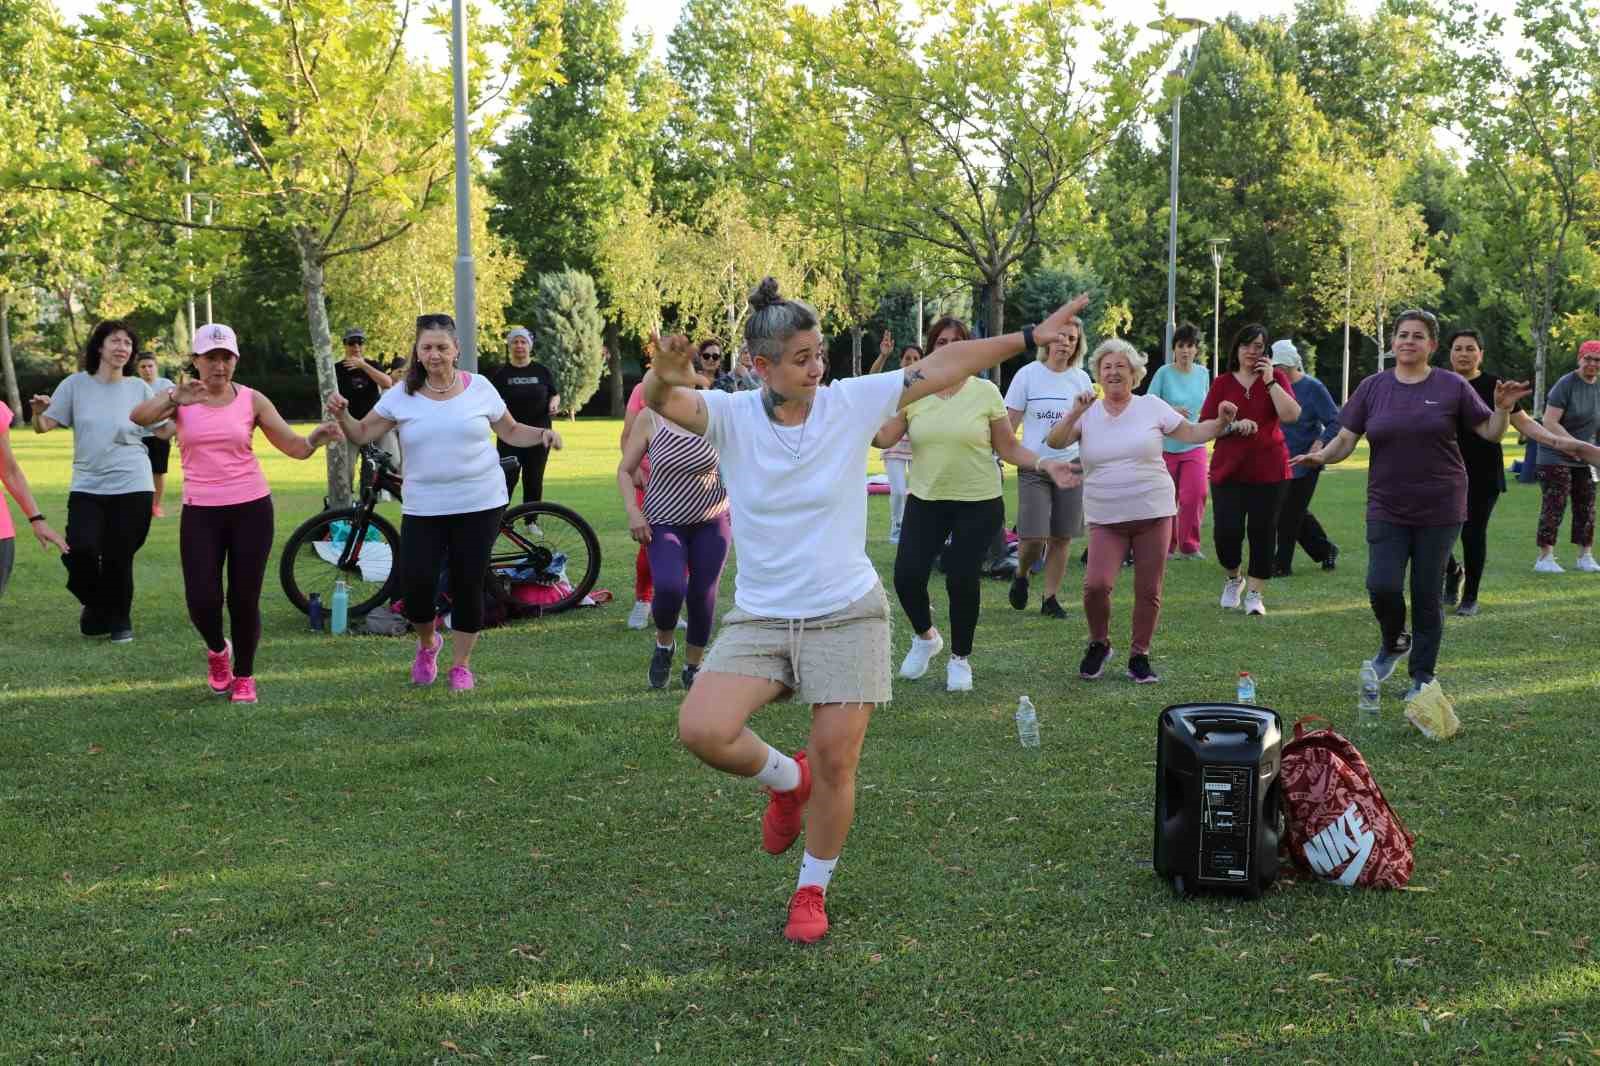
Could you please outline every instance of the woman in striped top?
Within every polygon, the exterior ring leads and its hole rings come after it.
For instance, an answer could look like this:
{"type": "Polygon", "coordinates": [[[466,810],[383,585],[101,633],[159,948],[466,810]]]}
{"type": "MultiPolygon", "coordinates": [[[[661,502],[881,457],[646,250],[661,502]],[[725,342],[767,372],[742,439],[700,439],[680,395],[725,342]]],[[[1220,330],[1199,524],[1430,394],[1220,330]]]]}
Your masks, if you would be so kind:
{"type": "Polygon", "coordinates": [[[681,676],[684,689],[692,685],[711,633],[717,597],[731,539],[729,504],[720,476],[718,453],[709,441],[646,409],[636,417],[625,443],[617,477],[632,537],[647,550],[655,588],[651,608],[656,630],[656,642],[648,672],[650,687],[660,689],[667,686],[675,648],[674,633],[681,607],[687,615],[685,664],[681,676]],[[634,488],[634,472],[647,457],[651,474],[641,504],[634,488]]]}

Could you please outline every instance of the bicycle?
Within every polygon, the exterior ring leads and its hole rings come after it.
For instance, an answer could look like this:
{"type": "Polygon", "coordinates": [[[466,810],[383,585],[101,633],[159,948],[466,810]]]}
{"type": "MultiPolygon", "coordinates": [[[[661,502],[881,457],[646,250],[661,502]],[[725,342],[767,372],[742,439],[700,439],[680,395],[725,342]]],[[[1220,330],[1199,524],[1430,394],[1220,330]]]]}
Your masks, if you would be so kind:
{"type": "MultiPolygon", "coordinates": [[[[399,531],[376,509],[383,491],[400,500],[402,480],[388,454],[371,444],[360,447],[359,503],[351,507],[329,508],[306,520],[290,534],[280,559],[279,576],[285,595],[301,612],[309,612],[310,598],[316,594],[324,606],[331,605],[335,581],[344,580],[348,588],[350,616],[357,617],[391,601],[398,585],[399,531]]],[[[589,594],[598,578],[601,561],[599,541],[592,527],[578,513],[557,504],[540,501],[508,508],[502,516],[486,573],[485,594],[494,598],[506,617],[555,614],[577,605],[589,594]],[[514,590],[527,582],[547,586],[543,601],[531,607],[520,602],[514,590]]],[[[518,463],[514,457],[505,457],[501,466],[518,463]]]]}

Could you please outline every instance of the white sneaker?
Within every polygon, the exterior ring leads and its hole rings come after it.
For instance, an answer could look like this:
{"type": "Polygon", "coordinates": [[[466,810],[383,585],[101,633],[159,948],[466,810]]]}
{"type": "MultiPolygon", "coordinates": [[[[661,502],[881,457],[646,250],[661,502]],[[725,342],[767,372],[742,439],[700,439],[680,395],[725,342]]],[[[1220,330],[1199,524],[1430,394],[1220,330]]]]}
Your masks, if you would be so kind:
{"type": "Polygon", "coordinates": [[[1600,562],[1597,562],[1591,553],[1586,552],[1578,558],[1576,565],[1576,569],[1580,571],[1589,573],[1600,572],[1600,562]]]}
{"type": "Polygon", "coordinates": [[[1245,583],[1242,578],[1229,578],[1225,582],[1220,599],[1220,606],[1225,609],[1238,609],[1241,604],[1241,594],[1245,583]]]}
{"type": "Polygon", "coordinates": [[[1266,612],[1261,593],[1255,590],[1246,591],[1243,601],[1244,612],[1248,615],[1266,616],[1266,612]]]}
{"type": "Polygon", "coordinates": [[[1179,559],[1187,561],[1203,561],[1206,557],[1201,551],[1197,550],[1193,552],[1179,552],[1179,559]]]}
{"type": "Polygon", "coordinates": [[[687,630],[688,626],[686,618],[680,617],[676,628],[682,630],[687,630]]]}
{"type": "Polygon", "coordinates": [[[960,692],[971,691],[973,687],[973,678],[970,660],[951,656],[947,663],[947,677],[946,690],[952,692],[960,692]]]}
{"type": "Polygon", "coordinates": [[[1533,570],[1537,573],[1564,573],[1565,571],[1553,554],[1545,556],[1540,556],[1534,565],[1533,570]]]}
{"type": "Polygon", "coordinates": [[[937,633],[932,639],[928,640],[915,636],[899,670],[899,676],[906,679],[917,679],[925,674],[932,658],[944,648],[942,636],[937,633]]]}
{"type": "Polygon", "coordinates": [[[628,628],[637,630],[644,629],[651,616],[651,601],[635,601],[627,621],[628,628]]]}

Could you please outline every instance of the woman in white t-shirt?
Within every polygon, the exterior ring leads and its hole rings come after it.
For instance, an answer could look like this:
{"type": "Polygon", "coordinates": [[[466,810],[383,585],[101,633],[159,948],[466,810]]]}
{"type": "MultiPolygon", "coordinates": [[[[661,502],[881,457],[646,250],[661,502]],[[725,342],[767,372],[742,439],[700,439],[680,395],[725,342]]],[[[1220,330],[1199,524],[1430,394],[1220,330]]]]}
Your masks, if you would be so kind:
{"type": "Polygon", "coordinates": [[[335,391],[328,400],[328,411],[338,420],[348,440],[360,446],[396,429],[406,460],[403,475],[400,565],[405,612],[420,638],[411,673],[412,684],[429,685],[436,679],[442,639],[436,638],[438,575],[448,560],[454,659],[447,680],[451,691],[471,690],[475,683],[468,661],[482,624],[484,575],[508,495],[493,436],[516,448],[563,446],[556,431],[519,424],[510,414],[502,398],[485,377],[460,371],[456,325],[449,315],[433,314],[417,317],[413,354],[402,383],[389,388],[359,424],[349,416],[347,400],[335,391]]]}
{"type": "Polygon", "coordinates": [[[855,772],[872,707],[891,699],[888,600],[865,549],[866,495],[860,490],[870,443],[883,422],[900,409],[1053,337],[1088,301],[1082,296],[1036,327],[1003,336],[949,344],[903,372],[863,375],[822,386],[828,354],[811,306],[779,295],[777,281],[767,277],[751,296],[745,337],[765,384],[759,392],[697,392],[688,340],[680,336],[657,342],[652,370],[644,378],[646,404],[689,432],[702,434],[716,447],[732,513],[736,560],[735,602],[679,712],[679,737],[700,760],[731,775],[754,777],[772,793],[762,823],[763,849],[780,855],[798,838],[804,816],[807,844],[784,935],[792,941],[815,942],[828,932],[825,892],[853,818],[855,772]],[[787,757],[758,738],[745,724],[758,709],[794,694],[812,707],[809,748],[787,757]]]}
{"type": "MultiPolygon", "coordinates": [[[[1017,574],[1009,589],[1009,602],[1016,611],[1026,609],[1029,593],[1029,575],[1035,563],[1047,552],[1041,613],[1050,619],[1067,617],[1057,598],[1067,566],[1071,540],[1083,534],[1083,486],[1062,488],[1042,472],[1022,468],[1018,476],[1018,507],[1017,530],[1020,540],[1017,574]]],[[[1075,460],[1079,450],[1075,444],[1056,450],[1045,443],[1049,431],[1066,416],[1077,396],[1094,386],[1079,365],[1086,345],[1081,323],[1071,321],[1061,337],[1038,353],[1038,360],[1020,369],[1007,387],[1005,405],[1013,432],[1021,425],[1023,445],[1044,460],[1075,460]]]]}
{"type": "Polygon", "coordinates": [[[1112,651],[1109,639],[1111,598],[1123,560],[1131,549],[1135,571],[1135,593],[1128,677],[1139,684],[1159,681],[1148,658],[1158,618],[1172,521],[1177,509],[1173,481],[1163,459],[1162,442],[1168,437],[1195,444],[1213,440],[1233,421],[1237,411],[1232,403],[1222,402],[1214,419],[1192,424],[1160,397],[1132,394],[1145,375],[1146,358],[1125,341],[1113,338],[1098,345],[1090,364],[1105,396],[1098,399],[1092,391],[1080,394],[1064,419],[1048,434],[1049,445],[1060,448],[1076,441],[1084,471],[1084,510],[1089,529],[1089,553],[1082,595],[1090,641],[1079,670],[1084,680],[1099,678],[1112,651]]]}
{"type": "MultiPolygon", "coordinates": [[[[899,544],[908,491],[908,481],[913,455],[909,434],[902,434],[896,441],[881,449],[880,453],[890,491],[890,521],[888,541],[892,546],[899,544]]],[[[892,334],[886,329],[880,341],[880,353],[868,373],[876,374],[882,370],[894,348],[892,334]]],[[[899,366],[902,371],[914,365],[923,355],[922,346],[908,343],[901,350],[899,366]]]]}

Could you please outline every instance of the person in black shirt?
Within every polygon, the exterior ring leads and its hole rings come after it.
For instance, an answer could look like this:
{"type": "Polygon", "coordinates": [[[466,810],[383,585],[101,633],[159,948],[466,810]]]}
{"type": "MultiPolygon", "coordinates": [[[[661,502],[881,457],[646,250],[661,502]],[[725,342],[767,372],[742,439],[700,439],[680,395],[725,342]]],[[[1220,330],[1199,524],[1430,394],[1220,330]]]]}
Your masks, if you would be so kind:
{"type": "MultiPolygon", "coordinates": [[[[360,420],[375,406],[382,392],[392,386],[393,382],[389,375],[365,359],[366,336],[362,328],[350,328],[343,333],[344,358],[334,366],[338,392],[348,400],[352,416],[360,420]]],[[[356,445],[346,441],[342,445],[346,450],[347,460],[352,478],[358,473],[359,451],[356,445]]],[[[398,457],[397,443],[388,439],[376,442],[392,455],[398,457]]]]}
{"type": "MultiPolygon", "coordinates": [[[[498,391],[515,419],[523,424],[545,429],[551,428],[551,418],[559,409],[560,397],[553,374],[542,364],[532,361],[533,337],[529,330],[519,327],[512,330],[507,338],[509,361],[491,373],[488,378],[498,391]]],[[[506,472],[508,496],[513,491],[520,475],[523,485],[523,503],[541,501],[544,472],[550,449],[545,446],[518,448],[501,441],[498,445],[501,456],[517,456],[521,466],[506,472]]]]}

